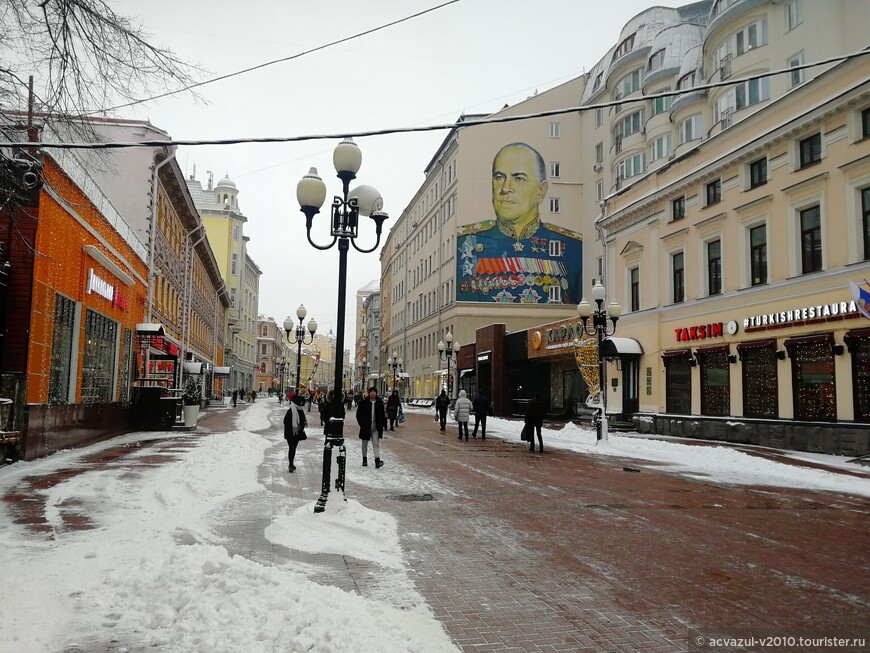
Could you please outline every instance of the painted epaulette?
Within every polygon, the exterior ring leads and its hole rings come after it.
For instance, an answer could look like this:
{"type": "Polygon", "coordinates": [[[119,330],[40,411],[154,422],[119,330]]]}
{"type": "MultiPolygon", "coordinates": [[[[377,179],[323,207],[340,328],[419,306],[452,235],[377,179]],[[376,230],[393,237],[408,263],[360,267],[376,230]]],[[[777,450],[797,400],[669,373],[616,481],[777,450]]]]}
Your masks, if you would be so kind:
{"type": "Polygon", "coordinates": [[[493,220],[487,220],[460,226],[458,229],[458,235],[461,236],[476,234],[491,229],[495,226],[496,222],[493,218],[493,220]]]}
{"type": "Polygon", "coordinates": [[[550,223],[541,223],[544,228],[568,237],[579,240],[582,240],[583,238],[581,234],[558,225],[550,223]]]}

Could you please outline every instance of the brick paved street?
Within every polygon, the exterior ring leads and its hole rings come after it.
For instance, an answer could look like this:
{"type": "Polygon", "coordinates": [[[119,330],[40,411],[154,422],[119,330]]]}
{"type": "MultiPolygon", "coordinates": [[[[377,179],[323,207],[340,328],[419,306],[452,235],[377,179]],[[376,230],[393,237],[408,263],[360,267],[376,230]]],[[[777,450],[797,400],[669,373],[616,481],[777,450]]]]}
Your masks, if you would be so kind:
{"type": "MultiPolygon", "coordinates": [[[[623,472],[624,465],[638,463],[550,449],[541,455],[498,439],[457,441],[452,425],[442,434],[430,415],[407,414],[407,422],[383,441],[384,469],[362,468],[355,425],[348,427],[348,496],[370,508],[395,515],[410,579],[462,651],[554,652],[559,651],[686,651],[689,627],[706,633],[827,636],[868,635],[867,616],[870,605],[870,540],[867,529],[870,500],[852,496],[765,487],[724,486],[642,465],[640,473],[623,472]]],[[[378,595],[386,570],[370,562],[334,554],[307,554],[270,543],[262,534],[288,498],[315,500],[320,482],[320,437],[314,436],[300,446],[299,469],[286,485],[284,440],[267,449],[258,482],[270,492],[240,497],[221,511],[219,533],[229,551],[264,564],[304,565],[311,579],[369,596],[378,595]]],[[[154,455],[139,457],[137,465],[156,465],[181,455],[209,432],[230,430],[240,408],[206,413],[196,434],[153,443],[154,455]]],[[[40,532],[40,505],[29,493],[86,469],[29,479],[5,497],[20,521],[40,532]]],[[[73,500],[62,508],[69,528],[91,527],[73,500]]],[[[91,458],[93,466],[124,464],[124,446],[91,458]]],[[[276,430],[281,415],[276,406],[270,417],[276,430]]]]}

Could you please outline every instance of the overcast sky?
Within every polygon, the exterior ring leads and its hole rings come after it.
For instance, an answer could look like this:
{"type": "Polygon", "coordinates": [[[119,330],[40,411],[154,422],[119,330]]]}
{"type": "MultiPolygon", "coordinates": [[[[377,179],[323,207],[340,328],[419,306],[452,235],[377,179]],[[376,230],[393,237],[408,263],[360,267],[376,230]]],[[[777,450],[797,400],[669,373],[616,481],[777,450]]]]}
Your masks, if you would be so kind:
{"type": "MultiPolygon", "coordinates": [[[[450,123],[464,112],[493,112],[579,75],[592,67],[618,39],[620,30],[629,19],[654,3],[647,0],[621,0],[607,3],[596,0],[460,0],[438,10],[359,39],[203,87],[199,104],[187,94],[122,110],[123,117],[147,119],[179,140],[323,134],[450,123]]],[[[304,220],[295,198],[296,182],[315,165],[328,186],[328,199],[341,190],[330,158],[336,139],[300,143],[183,147],[177,155],[182,168],[205,183],[209,169],[218,181],[227,173],[238,184],[240,208],[248,218],[249,252],[262,271],[258,312],[281,322],[303,302],[323,333],[336,329],[338,252],[318,252],[306,242],[304,220]]],[[[219,0],[120,0],[111,3],[121,14],[140,18],[155,42],[208,69],[208,78],[299,53],[442,4],[443,0],[331,0],[325,3],[295,0],[253,0],[246,2],[219,0]]],[[[357,181],[380,189],[391,228],[423,181],[423,172],[447,131],[358,138],[364,159],[357,181]]],[[[362,255],[350,249],[348,295],[353,308],[355,291],[380,275],[379,252],[362,255]]],[[[374,226],[366,219],[360,228],[359,246],[367,247],[374,243],[374,226]]],[[[354,310],[349,310],[345,348],[353,349],[354,310]]],[[[323,213],[314,222],[320,242],[326,241],[326,232],[323,213]]]]}

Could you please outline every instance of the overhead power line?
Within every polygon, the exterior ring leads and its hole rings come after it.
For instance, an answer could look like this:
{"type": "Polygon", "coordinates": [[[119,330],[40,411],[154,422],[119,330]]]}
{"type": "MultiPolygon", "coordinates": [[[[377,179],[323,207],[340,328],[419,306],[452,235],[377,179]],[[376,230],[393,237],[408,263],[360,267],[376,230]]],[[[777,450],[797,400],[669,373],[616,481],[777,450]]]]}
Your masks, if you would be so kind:
{"type": "Polygon", "coordinates": [[[263,137],[245,137],[225,139],[191,139],[147,140],[136,142],[103,142],[99,143],[49,142],[27,143],[31,147],[62,149],[121,149],[137,147],[156,147],[218,145],[231,145],[251,143],[282,143],[340,139],[350,137],[356,138],[407,133],[418,133],[491,124],[507,123],[588,111],[648,101],[653,99],[685,95],[689,93],[736,85],[749,81],[786,74],[791,74],[797,71],[849,60],[870,54],[870,48],[853,53],[829,58],[811,63],[691,87],[677,90],[599,103],[547,110],[529,114],[490,117],[444,124],[410,127],[401,127],[373,130],[324,134],[263,137]]]}

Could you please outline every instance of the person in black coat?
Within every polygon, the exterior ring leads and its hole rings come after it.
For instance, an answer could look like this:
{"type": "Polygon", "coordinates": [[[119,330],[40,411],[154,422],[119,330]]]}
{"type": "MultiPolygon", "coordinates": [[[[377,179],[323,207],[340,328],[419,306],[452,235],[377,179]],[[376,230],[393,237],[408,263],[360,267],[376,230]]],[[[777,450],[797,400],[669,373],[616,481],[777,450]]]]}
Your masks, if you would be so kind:
{"type": "Polygon", "coordinates": [[[294,395],[291,399],[291,405],[284,417],[284,437],[287,441],[289,449],[288,456],[289,472],[293,473],[296,469],[294,462],[296,449],[300,440],[305,438],[305,428],[307,424],[305,413],[302,409],[306,400],[302,396],[294,395]]]}
{"type": "Polygon", "coordinates": [[[485,440],[486,434],[486,423],[487,417],[490,413],[492,404],[489,398],[479,391],[473,401],[473,409],[475,420],[472,436],[476,439],[479,425],[481,428],[481,438],[485,440]]]}
{"type": "Polygon", "coordinates": [[[445,431],[446,426],[447,414],[450,404],[450,400],[445,389],[444,391],[443,389],[435,401],[435,408],[440,420],[440,430],[445,431]]]}
{"type": "Polygon", "coordinates": [[[359,436],[362,441],[362,466],[367,466],[367,453],[369,440],[371,441],[375,458],[375,465],[378,469],[384,464],[380,457],[380,441],[387,423],[387,419],[383,401],[378,396],[378,390],[374,387],[369,387],[366,397],[356,410],[356,418],[360,428],[359,436]]]}
{"type": "Polygon", "coordinates": [[[541,431],[545,413],[545,407],[539,395],[535,395],[534,399],[528,404],[524,422],[529,428],[529,451],[535,451],[534,436],[536,431],[541,453],[543,449],[542,435],[541,431]]]}
{"type": "Polygon", "coordinates": [[[395,426],[401,407],[401,401],[398,390],[393,390],[387,401],[386,409],[389,422],[389,430],[395,431],[395,426]]]}

